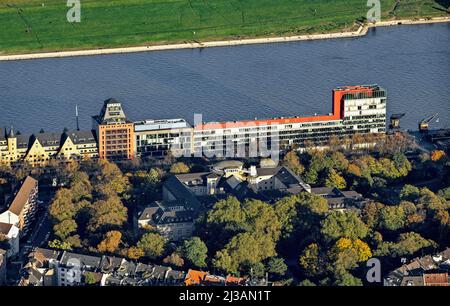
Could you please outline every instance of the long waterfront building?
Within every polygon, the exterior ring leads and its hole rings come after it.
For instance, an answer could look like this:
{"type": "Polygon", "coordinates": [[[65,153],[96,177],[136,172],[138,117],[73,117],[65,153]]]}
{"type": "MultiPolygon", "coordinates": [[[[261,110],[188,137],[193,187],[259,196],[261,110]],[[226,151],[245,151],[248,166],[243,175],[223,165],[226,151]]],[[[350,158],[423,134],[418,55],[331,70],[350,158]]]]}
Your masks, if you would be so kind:
{"type": "Polygon", "coordinates": [[[249,145],[253,143],[264,143],[269,149],[275,145],[282,150],[293,146],[302,147],[308,141],[317,146],[325,144],[331,136],[343,137],[357,134],[373,134],[386,133],[386,91],[377,85],[354,86],[340,87],[333,90],[333,109],[331,114],[305,117],[279,118],[245,121],[203,123],[195,126],[193,144],[195,154],[205,153],[211,155],[225,155],[231,142],[235,147],[233,151],[237,152],[237,146],[241,144],[249,145]]]}
{"type": "Polygon", "coordinates": [[[62,135],[58,133],[41,133],[29,135],[15,135],[13,129],[0,134],[0,162],[9,164],[24,160],[34,166],[45,164],[51,159],[70,160],[80,160],[88,158],[96,158],[112,160],[131,159],[135,157],[164,157],[171,149],[178,156],[227,156],[234,157],[239,147],[248,147],[255,143],[268,149],[275,147],[284,150],[294,147],[299,148],[303,147],[308,143],[318,146],[326,145],[332,135],[341,138],[359,134],[382,134],[386,132],[386,105],[387,97],[386,90],[377,85],[361,85],[334,88],[332,95],[332,113],[325,115],[317,115],[305,117],[275,118],[263,120],[234,121],[230,122],[195,122],[193,127],[185,119],[146,120],[133,122],[128,120],[120,102],[114,99],[106,99],[100,114],[93,117],[94,123],[92,131],[65,131],[62,135]]]}

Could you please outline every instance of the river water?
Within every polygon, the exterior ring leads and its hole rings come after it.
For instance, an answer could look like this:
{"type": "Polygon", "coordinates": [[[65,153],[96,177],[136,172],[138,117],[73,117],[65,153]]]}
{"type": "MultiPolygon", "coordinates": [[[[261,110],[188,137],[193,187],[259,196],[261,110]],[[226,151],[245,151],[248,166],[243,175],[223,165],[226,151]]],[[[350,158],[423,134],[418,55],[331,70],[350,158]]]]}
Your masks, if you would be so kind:
{"type": "Polygon", "coordinates": [[[114,97],[123,103],[126,113],[132,120],[147,119],[177,118],[182,117],[192,122],[194,113],[202,113],[204,121],[216,121],[306,115],[331,112],[331,91],[335,86],[362,84],[378,84],[388,90],[388,114],[403,112],[407,114],[402,121],[402,127],[415,130],[419,120],[438,111],[440,115],[439,123],[432,123],[433,128],[450,128],[450,24],[413,25],[372,29],[367,36],[359,38],[296,42],[228,47],[66,58],[43,59],[9,62],[0,62],[0,126],[14,126],[18,131],[29,132],[38,131],[42,128],[47,131],[61,131],[65,127],[75,129],[75,105],[78,105],[81,129],[91,128],[91,117],[100,111],[104,99],[114,97]]]}

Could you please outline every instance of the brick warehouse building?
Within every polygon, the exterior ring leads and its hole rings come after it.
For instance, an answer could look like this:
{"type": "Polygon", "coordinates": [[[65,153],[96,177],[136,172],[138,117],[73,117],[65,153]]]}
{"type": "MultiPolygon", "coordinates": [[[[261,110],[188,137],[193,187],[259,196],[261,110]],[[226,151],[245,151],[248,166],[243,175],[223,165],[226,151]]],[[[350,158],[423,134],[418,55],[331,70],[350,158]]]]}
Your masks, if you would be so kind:
{"type": "Polygon", "coordinates": [[[126,117],[120,102],[119,102],[114,99],[109,99],[105,101],[102,109],[100,115],[94,116],[94,125],[93,129],[97,132],[98,149],[99,159],[118,160],[127,159],[129,160],[134,158],[135,150],[135,145],[134,124],[130,121],[128,121],[126,117]]]}

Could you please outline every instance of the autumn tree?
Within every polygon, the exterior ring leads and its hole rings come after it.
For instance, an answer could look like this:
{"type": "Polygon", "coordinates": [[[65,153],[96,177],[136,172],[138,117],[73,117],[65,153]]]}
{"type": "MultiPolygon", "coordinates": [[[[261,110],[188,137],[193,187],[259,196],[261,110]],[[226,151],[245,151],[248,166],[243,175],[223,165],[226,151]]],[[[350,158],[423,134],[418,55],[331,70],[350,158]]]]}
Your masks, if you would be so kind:
{"type": "Polygon", "coordinates": [[[122,203],[120,199],[116,196],[112,196],[106,200],[100,200],[93,203],[91,213],[91,217],[89,221],[88,229],[91,231],[96,231],[102,228],[108,228],[121,227],[127,219],[127,209],[122,203]]]}
{"type": "Polygon", "coordinates": [[[384,208],[384,204],[378,202],[374,202],[373,201],[366,203],[362,209],[361,214],[362,221],[364,221],[367,226],[372,229],[376,228],[379,226],[380,222],[381,209],[384,208]]]}
{"type": "Polygon", "coordinates": [[[132,260],[138,260],[144,256],[145,256],[145,253],[143,249],[138,247],[133,247],[135,246],[131,247],[127,250],[127,257],[132,260]]]}
{"type": "Polygon", "coordinates": [[[189,173],[190,170],[188,166],[182,162],[177,162],[172,165],[170,169],[170,172],[174,174],[178,174],[189,173]]]}
{"type": "Polygon", "coordinates": [[[333,272],[340,268],[348,270],[348,269],[352,269],[357,267],[359,262],[364,262],[368,260],[372,255],[371,249],[366,243],[359,239],[354,240],[346,238],[340,238],[335,244],[330,253],[331,261],[333,264],[333,272]]]}
{"type": "Polygon", "coordinates": [[[77,206],[72,202],[73,195],[70,189],[62,188],[56,194],[51,204],[50,203],[49,211],[50,215],[56,222],[60,222],[67,219],[73,219],[78,210],[77,206]]]}
{"type": "Polygon", "coordinates": [[[108,185],[112,190],[118,194],[123,194],[127,191],[130,186],[128,178],[125,176],[123,174],[116,164],[105,160],[98,160],[100,170],[98,174],[95,178],[96,178],[96,185],[108,185]]]}
{"type": "Polygon", "coordinates": [[[319,245],[316,243],[312,243],[305,248],[302,252],[299,257],[299,263],[306,276],[311,277],[316,277],[324,272],[324,258],[321,252],[319,245]]]}
{"type": "Polygon", "coordinates": [[[184,265],[184,261],[182,257],[178,254],[175,252],[163,259],[163,262],[166,264],[172,265],[177,267],[181,267],[184,265]]]}
{"type": "Polygon", "coordinates": [[[105,234],[105,235],[104,239],[98,244],[97,248],[99,252],[104,253],[102,252],[114,253],[117,249],[118,248],[122,238],[122,233],[118,231],[110,231],[105,234]]]}
{"type": "Polygon", "coordinates": [[[385,229],[393,231],[399,230],[405,226],[406,218],[406,216],[402,206],[398,205],[396,206],[386,206],[381,209],[380,220],[380,226],[385,229]]]}
{"type": "Polygon", "coordinates": [[[283,165],[287,167],[292,170],[292,171],[298,175],[302,174],[304,172],[305,168],[301,163],[296,151],[292,150],[287,153],[283,159],[283,165]]]}
{"type": "Polygon", "coordinates": [[[339,174],[333,169],[330,169],[327,176],[325,180],[325,186],[328,187],[335,187],[339,189],[345,189],[347,185],[345,178],[343,177],[339,174]]]}
{"type": "Polygon", "coordinates": [[[445,152],[442,150],[433,150],[431,153],[431,160],[436,162],[437,161],[441,160],[442,159],[446,156],[445,152]]]}

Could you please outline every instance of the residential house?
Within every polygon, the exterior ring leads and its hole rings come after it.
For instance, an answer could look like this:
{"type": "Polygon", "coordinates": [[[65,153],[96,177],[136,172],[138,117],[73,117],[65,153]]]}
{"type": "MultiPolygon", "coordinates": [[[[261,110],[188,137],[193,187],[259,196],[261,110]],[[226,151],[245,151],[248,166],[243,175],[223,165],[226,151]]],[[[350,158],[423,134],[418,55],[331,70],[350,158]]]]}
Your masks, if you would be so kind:
{"type": "Polygon", "coordinates": [[[0,222],[3,223],[12,224],[18,227],[20,231],[20,236],[22,237],[27,234],[30,228],[31,223],[34,218],[38,205],[38,181],[33,178],[28,176],[24,181],[11,204],[8,209],[0,214],[0,222]]]}
{"type": "Polygon", "coordinates": [[[333,187],[318,187],[316,188],[311,188],[311,193],[324,197],[327,201],[330,210],[345,210],[351,208],[362,208],[367,201],[362,195],[354,191],[343,191],[337,188],[333,187]]]}
{"type": "Polygon", "coordinates": [[[428,255],[420,258],[416,258],[389,273],[384,279],[384,286],[449,286],[450,284],[449,274],[450,268],[450,248],[434,255],[428,255]]]}
{"type": "Polygon", "coordinates": [[[170,240],[177,241],[191,237],[194,230],[194,223],[195,219],[198,215],[198,209],[192,207],[185,202],[174,201],[172,202],[166,202],[156,201],[142,211],[139,216],[138,223],[140,228],[154,228],[158,230],[158,232],[170,240]]]}
{"type": "Polygon", "coordinates": [[[9,247],[7,250],[5,255],[9,258],[16,256],[19,252],[19,239],[20,237],[19,228],[13,224],[6,223],[0,222],[0,236],[2,236],[6,238],[9,245],[9,247]]]}

